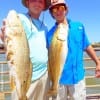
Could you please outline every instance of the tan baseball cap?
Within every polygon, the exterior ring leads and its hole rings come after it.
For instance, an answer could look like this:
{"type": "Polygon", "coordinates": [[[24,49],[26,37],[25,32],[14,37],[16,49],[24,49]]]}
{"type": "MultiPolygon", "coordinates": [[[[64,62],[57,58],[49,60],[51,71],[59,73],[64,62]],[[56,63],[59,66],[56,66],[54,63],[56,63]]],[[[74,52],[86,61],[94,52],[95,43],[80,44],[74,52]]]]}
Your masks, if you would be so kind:
{"type": "MultiPolygon", "coordinates": [[[[49,7],[51,3],[51,0],[45,0],[46,4],[46,6],[44,10],[47,10],[49,7]]],[[[26,2],[26,0],[22,0],[22,4],[26,7],[27,7],[26,2]]]]}

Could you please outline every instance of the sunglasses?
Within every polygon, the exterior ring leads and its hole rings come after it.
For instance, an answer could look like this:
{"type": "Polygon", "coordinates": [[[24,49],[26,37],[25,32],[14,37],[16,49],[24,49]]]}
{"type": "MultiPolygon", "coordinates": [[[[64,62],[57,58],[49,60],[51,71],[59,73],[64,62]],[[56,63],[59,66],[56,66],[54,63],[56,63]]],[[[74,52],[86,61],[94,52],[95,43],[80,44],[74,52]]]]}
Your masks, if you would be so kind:
{"type": "Polygon", "coordinates": [[[66,10],[66,7],[63,5],[57,5],[59,6],[55,6],[50,9],[51,12],[56,13],[58,11],[62,11],[66,10]]]}

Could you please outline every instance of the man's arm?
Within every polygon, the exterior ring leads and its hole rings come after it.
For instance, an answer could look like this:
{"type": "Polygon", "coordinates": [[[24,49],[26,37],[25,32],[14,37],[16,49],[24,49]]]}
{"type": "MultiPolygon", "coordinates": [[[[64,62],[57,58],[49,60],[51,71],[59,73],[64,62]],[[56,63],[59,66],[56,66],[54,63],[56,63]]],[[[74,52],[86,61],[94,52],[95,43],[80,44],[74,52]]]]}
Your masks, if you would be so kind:
{"type": "Polygon", "coordinates": [[[96,53],[93,48],[92,46],[88,46],[88,49],[87,47],[86,51],[88,54],[92,59],[95,63],[96,65],[95,76],[98,78],[100,78],[100,61],[96,54],[96,53]]]}

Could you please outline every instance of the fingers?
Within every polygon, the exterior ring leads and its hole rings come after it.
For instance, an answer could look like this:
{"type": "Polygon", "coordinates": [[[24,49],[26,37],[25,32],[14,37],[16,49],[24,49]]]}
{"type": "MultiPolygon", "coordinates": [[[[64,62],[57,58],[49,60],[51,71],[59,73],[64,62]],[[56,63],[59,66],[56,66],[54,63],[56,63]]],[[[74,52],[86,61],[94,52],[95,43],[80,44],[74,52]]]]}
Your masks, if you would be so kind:
{"type": "Polygon", "coordinates": [[[2,23],[2,25],[1,30],[3,34],[5,33],[5,29],[6,23],[6,19],[4,19],[2,23]]]}
{"type": "Polygon", "coordinates": [[[100,78],[100,70],[96,70],[96,72],[95,76],[98,78],[100,78]]]}
{"type": "Polygon", "coordinates": [[[3,19],[2,25],[3,24],[5,27],[6,23],[6,19],[3,19]]]}
{"type": "Polygon", "coordinates": [[[1,40],[4,41],[5,33],[6,21],[6,19],[4,19],[2,23],[1,31],[0,36],[1,40]]]}

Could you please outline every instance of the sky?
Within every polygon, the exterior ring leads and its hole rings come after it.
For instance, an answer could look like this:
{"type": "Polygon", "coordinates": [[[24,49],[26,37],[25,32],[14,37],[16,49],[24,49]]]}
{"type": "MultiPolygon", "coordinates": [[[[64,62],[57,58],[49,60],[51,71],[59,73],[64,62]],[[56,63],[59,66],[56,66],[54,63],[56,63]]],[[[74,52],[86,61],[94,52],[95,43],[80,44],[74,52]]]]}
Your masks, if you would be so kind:
{"type": "MultiPolygon", "coordinates": [[[[92,42],[100,42],[100,0],[66,0],[67,6],[68,4],[69,11],[67,17],[72,20],[75,21],[77,21],[82,22],[85,28],[86,33],[90,41],[90,42],[94,43],[92,42]]],[[[27,11],[27,9],[22,5],[21,0],[0,0],[0,28],[2,25],[2,21],[7,15],[9,11],[13,9],[14,10],[15,10],[19,13],[26,13],[27,11]]],[[[48,27],[49,30],[55,22],[55,21],[51,16],[49,13],[48,9],[47,11],[43,12],[41,15],[40,19],[43,20],[44,18],[44,21],[48,27]]]]}

